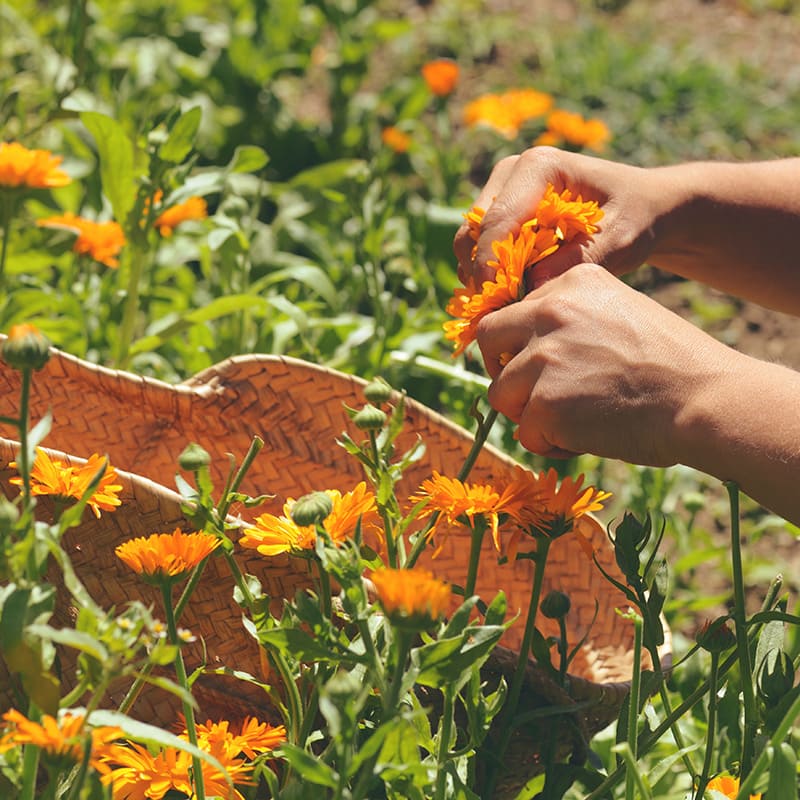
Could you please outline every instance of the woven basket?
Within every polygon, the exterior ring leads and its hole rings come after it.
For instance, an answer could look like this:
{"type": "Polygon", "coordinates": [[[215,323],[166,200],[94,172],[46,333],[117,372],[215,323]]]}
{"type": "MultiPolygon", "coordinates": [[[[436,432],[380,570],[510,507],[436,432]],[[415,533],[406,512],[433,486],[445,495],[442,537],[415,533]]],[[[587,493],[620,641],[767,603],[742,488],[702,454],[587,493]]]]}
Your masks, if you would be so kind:
{"type": "MultiPolygon", "coordinates": [[[[114,547],[127,538],[188,527],[173,490],[177,457],[188,443],[197,442],[212,455],[212,479],[222,487],[229,467],[228,452],[241,459],[256,434],[266,441],[241,489],[253,495],[269,493],[275,498],[256,510],[232,509],[244,519],[267,510],[279,514],[285,499],[319,489],[350,490],[363,476],[360,465],[334,442],[343,430],[359,438],[343,407],[363,404],[362,380],[291,358],[257,355],[230,358],[176,386],[104,368],[54,350],[49,363],[32,379],[31,414],[34,422],[50,409],[54,425],[44,444],[57,456],[80,462],[94,452],[108,455],[123,483],[122,507],[97,519],[88,511],[80,528],[68,533],[64,542],[78,574],[98,603],[107,608],[137,597],[157,603],[155,592],[114,556],[114,547]]],[[[585,556],[570,535],[551,546],[543,591],[558,589],[569,594],[573,608],[567,618],[570,642],[589,636],[571,666],[570,693],[574,700],[595,699],[596,706],[579,714],[584,731],[591,735],[615,718],[627,689],[632,663],[632,626],[621,622],[614,609],[628,603],[585,556]],[[601,608],[593,624],[596,600],[601,608]]],[[[232,597],[233,584],[221,559],[212,559],[180,623],[204,640],[210,667],[227,666],[259,676],[263,667],[258,646],[245,632],[232,597]]],[[[426,445],[425,456],[408,470],[399,491],[401,501],[435,470],[454,477],[473,443],[471,434],[409,398],[406,403],[406,427],[397,444],[404,450],[420,436],[426,445]]],[[[488,601],[500,588],[506,592],[510,613],[527,608],[533,570],[529,560],[499,566],[488,536],[476,591],[488,601]]],[[[260,577],[266,594],[287,598],[308,581],[306,563],[286,556],[266,559],[247,549],[237,554],[243,569],[260,577]]],[[[203,683],[201,715],[213,717],[217,708],[230,716],[232,705],[243,704],[250,713],[265,705],[265,696],[240,680],[216,678],[203,683]]],[[[442,531],[440,554],[432,561],[428,551],[421,561],[443,579],[464,583],[469,534],[456,528],[442,531]]],[[[481,453],[468,479],[477,483],[510,479],[515,462],[487,445],[481,453]]],[[[582,517],[578,527],[594,544],[599,561],[609,573],[621,578],[604,532],[595,518],[582,517]]],[[[0,362],[0,415],[13,416],[17,411],[21,375],[0,362]]],[[[173,720],[173,700],[150,690],[133,710],[144,719],[173,720]]],[[[17,457],[18,443],[0,438],[0,484],[9,497],[17,496],[8,463],[17,457]]],[[[517,650],[524,625],[523,613],[503,638],[503,647],[517,650]]],[[[56,622],[69,623],[69,601],[63,589],[56,622]]],[[[189,668],[200,662],[201,650],[186,654],[189,668]]],[[[537,677],[542,694],[559,693],[537,677]]],[[[542,617],[544,635],[558,633],[542,617]]],[[[0,427],[0,434],[11,435],[14,429],[0,427]]]]}

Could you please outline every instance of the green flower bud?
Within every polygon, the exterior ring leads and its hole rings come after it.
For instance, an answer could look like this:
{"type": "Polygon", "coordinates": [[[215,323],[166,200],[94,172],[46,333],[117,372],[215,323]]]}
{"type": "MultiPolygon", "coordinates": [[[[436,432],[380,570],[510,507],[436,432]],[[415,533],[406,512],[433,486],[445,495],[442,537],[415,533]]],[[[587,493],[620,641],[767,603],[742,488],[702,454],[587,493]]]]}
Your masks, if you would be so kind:
{"type": "Polygon", "coordinates": [[[208,466],[211,462],[211,456],[205,449],[195,442],[191,443],[183,450],[178,459],[179,466],[183,469],[189,471],[197,471],[208,466]]]}
{"type": "Polygon", "coordinates": [[[44,367],[50,357],[50,342],[33,324],[16,324],[9,329],[8,337],[2,347],[2,357],[11,367],[20,370],[28,369],[39,370],[44,367]]]}
{"type": "Polygon", "coordinates": [[[331,513],[333,508],[333,503],[329,495],[323,491],[317,491],[305,495],[298,499],[292,507],[290,512],[293,522],[301,527],[322,523],[331,513]]]}
{"type": "Polygon", "coordinates": [[[549,592],[542,601],[540,605],[540,610],[545,617],[552,619],[561,619],[567,615],[571,607],[571,602],[569,596],[562,592],[555,590],[549,592]]]}
{"type": "Polygon", "coordinates": [[[769,707],[775,707],[793,687],[795,678],[795,672],[791,657],[782,650],[766,655],[759,671],[757,683],[759,693],[769,707]]]}
{"type": "Polygon", "coordinates": [[[362,430],[379,430],[386,424],[387,416],[385,412],[373,405],[367,404],[353,416],[353,421],[358,428],[362,430]]]}
{"type": "Polygon", "coordinates": [[[710,653],[720,653],[732,647],[736,644],[736,638],[734,633],[727,624],[728,617],[719,617],[714,620],[706,622],[699,631],[696,636],[696,641],[699,646],[710,653]]]}
{"type": "Polygon", "coordinates": [[[377,377],[365,386],[364,391],[364,395],[369,402],[376,405],[380,405],[388,401],[392,392],[391,386],[381,377],[377,377]]]}

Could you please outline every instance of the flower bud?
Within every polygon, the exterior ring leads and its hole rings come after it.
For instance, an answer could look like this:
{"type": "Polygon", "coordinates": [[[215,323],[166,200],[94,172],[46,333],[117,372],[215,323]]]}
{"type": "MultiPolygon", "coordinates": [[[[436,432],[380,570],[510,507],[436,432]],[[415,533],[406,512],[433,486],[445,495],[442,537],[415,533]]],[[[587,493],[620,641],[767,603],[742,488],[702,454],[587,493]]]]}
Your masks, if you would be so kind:
{"type": "Polygon", "coordinates": [[[381,377],[377,377],[365,386],[364,391],[364,395],[369,402],[376,405],[380,405],[388,401],[392,392],[391,386],[381,377]]]}
{"type": "Polygon", "coordinates": [[[2,347],[2,357],[11,367],[21,370],[28,369],[41,370],[50,358],[50,341],[33,325],[24,323],[13,325],[10,329],[6,340],[2,347]]]}
{"type": "Polygon", "coordinates": [[[321,523],[332,513],[333,503],[331,497],[325,491],[316,491],[303,496],[296,501],[292,507],[290,514],[293,522],[300,527],[304,527],[321,523]]]}
{"type": "Polygon", "coordinates": [[[567,615],[571,607],[571,602],[569,596],[562,592],[555,590],[549,592],[542,601],[540,605],[540,610],[545,617],[552,619],[561,619],[567,615]]]}
{"type": "Polygon", "coordinates": [[[361,430],[369,431],[372,430],[379,430],[385,425],[387,418],[386,413],[372,404],[367,404],[353,416],[353,423],[361,430]]]}
{"type": "Polygon", "coordinates": [[[795,672],[791,657],[783,649],[774,654],[769,654],[764,660],[758,674],[757,684],[759,693],[769,706],[775,707],[794,686],[795,672]]]}
{"type": "Polygon", "coordinates": [[[736,638],[734,633],[727,624],[728,617],[719,617],[712,621],[707,621],[696,635],[696,641],[699,646],[710,653],[720,653],[732,647],[736,644],[736,638]]]}
{"type": "Polygon", "coordinates": [[[196,443],[192,442],[183,450],[178,459],[179,466],[183,469],[189,471],[197,471],[209,465],[211,461],[211,455],[202,447],[196,443]]]}

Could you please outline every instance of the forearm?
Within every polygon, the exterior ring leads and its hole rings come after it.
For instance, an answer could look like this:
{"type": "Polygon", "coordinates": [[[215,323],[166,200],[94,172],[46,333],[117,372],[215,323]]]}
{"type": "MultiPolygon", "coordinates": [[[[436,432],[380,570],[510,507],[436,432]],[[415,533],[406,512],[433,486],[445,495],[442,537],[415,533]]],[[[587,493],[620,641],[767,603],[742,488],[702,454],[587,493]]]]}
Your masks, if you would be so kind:
{"type": "Polygon", "coordinates": [[[732,351],[726,358],[712,367],[706,380],[699,382],[697,394],[689,399],[679,417],[678,426],[681,432],[676,438],[683,450],[678,460],[720,479],[735,481],[743,492],[767,508],[796,524],[800,524],[800,492],[797,487],[800,476],[800,373],[775,364],[766,363],[732,351]]]}
{"type": "Polygon", "coordinates": [[[800,256],[796,242],[800,227],[800,158],[748,164],[716,163],[691,163],[649,170],[654,203],[662,210],[654,226],[656,243],[647,261],[675,274],[711,285],[731,294],[750,299],[771,308],[800,315],[800,256]]]}

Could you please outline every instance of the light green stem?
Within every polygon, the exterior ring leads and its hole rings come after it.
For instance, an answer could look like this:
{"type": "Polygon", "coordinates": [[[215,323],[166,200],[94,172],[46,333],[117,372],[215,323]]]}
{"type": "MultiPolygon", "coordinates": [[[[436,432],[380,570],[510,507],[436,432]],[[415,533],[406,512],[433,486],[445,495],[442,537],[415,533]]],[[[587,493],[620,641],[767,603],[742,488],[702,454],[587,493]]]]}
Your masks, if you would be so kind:
{"type": "Polygon", "coordinates": [[[483,516],[479,516],[474,519],[474,524],[471,530],[471,543],[467,577],[464,593],[464,598],[467,599],[473,596],[475,589],[482,545],[486,528],[486,522],[483,516]]]}
{"type": "Polygon", "coordinates": [[[139,310],[139,300],[140,286],[145,264],[145,251],[135,245],[130,252],[128,284],[123,310],[123,315],[119,330],[115,366],[120,369],[127,369],[129,362],[129,351],[133,339],[137,317],[139,310]]]}
{"type": "Polygon", "coordinates": [[[447,800],[447,771],[445,767],[448,761],[454,714],[454,687],[453,683],[448,683],[443,690],[444,698],[440,729],[439,733],[440,737],[437,758],[437,775],[435,800],[447,800]]]}
{"type": "Polygon", "coordinates": [[[632,764],[626,772],[626,800],[633,800],[637,782],[637,772],[636,763],[638,756],[638,725],[641,684],[642,627],[643,623],[642,618],[636,612],[631,612],[634,628],[633,661],[630,693],[629,697],[627,741],[629,746],[632,764]]]}
{"type": "Polygon", "coordinates": [[[709,701],[707,725],[706,750],[701,773],[698,782],[695,800],[702,800],[708,783],[712,762],[715,739],[717,700],[717,687],[719,667],[719,652],[711,652],[711,669],[709,679],[709,701]]]}

